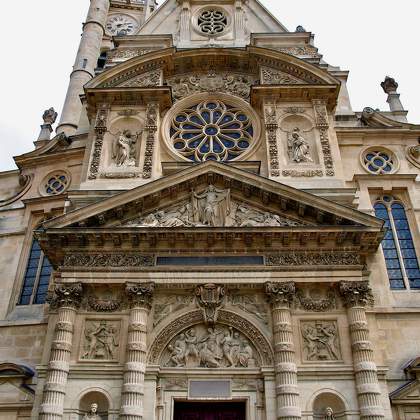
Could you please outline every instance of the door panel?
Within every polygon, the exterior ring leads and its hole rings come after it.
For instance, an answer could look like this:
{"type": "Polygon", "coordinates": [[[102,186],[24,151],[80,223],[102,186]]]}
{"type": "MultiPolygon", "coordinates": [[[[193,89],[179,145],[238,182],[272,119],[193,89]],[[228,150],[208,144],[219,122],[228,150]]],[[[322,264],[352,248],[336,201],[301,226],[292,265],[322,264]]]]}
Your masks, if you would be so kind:
{"type": "Polygon", "coordinates": [[[245,403],[190,403],[176,402],[175,407],[174,420],[246,420],[246,410],[245,403]]]}

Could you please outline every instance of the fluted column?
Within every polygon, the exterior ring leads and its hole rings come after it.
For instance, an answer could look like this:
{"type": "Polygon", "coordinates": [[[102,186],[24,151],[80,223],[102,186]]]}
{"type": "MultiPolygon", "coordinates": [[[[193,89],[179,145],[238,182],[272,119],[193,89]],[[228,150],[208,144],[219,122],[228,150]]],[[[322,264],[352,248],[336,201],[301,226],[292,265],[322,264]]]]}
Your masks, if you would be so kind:
{"type": "Polygon", "coordinates": [[[52,309],[58,308],[58,319],[55,328],[47,374],[43,395],[39,418],[42,420],[58,420],[63,418],[64,403],[69,366],[72,346],[74,323],[76,315],[77,309],[80,305],[82,292],[83,291],[81,283],[72,284],[56,285],[54,294],[49,300],[52,309]]]}
{"type": "Polygon", "coordinates": [[[347,309],[350,332],[356,383],[360,412],[360,420],[380,420],[384,419],[384,411],[381,404],[381,393],[377,373],[377,369],[374,359],[372,344],[369,338],[369,330],[366,315],[366,306],[373,304],[373,296],[368,282],[342,282],[340,285],[340,291],[347,309]]]}
{"type": "Polygon", "coordinates": [[[147,324],[149,312],[151,308],[152,298],[154,287],[152,283],[146,284],[127,284],[126,288],[126,292],[130,307],[130,316],[128,333],[127,352],[122,393],[122,400],[120,418],[124,420],[139,420],[143,419],[144,390],[144,379],[146,366],[147,338],[147,324]]]}
{"type": "Polygon", "coordinates": [[[293,340],[292,322],[290,306],[295,292],[295,284],[291,282],[289,283],[270,283],[266,284],[266,292],[270,298],[272,310],[274,339],[276,383],[277,415],[277,420],[297,420],[301,419],[301,413],[297,377],[297,369],[295,357],[295,350],[293,340]]]}
{"type": "Polygon", "coordinates": [[[86,83],[94,77],[97,63],[105,30],[106,21],[110,6],[110,0],[91,0],[91,3],[86,21],[83,27],[83,32],[69,84],[61,116],[60,122],[57,128],[57,133],[63,132],[67,135],[74,134],[78,126],[82,108],[80,96],[83,92],[83,88],[86,83]]]}

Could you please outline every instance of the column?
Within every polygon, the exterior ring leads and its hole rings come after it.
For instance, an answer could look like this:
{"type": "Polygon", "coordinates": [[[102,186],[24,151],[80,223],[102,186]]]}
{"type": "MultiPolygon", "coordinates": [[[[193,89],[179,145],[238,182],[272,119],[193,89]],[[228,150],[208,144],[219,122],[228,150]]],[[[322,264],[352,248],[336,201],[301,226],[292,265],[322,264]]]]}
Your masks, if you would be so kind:
{"type": "Polygon", "coordinates": [[[86,83],[94,77],[94,73],[102,44],[103,37],[105,32],[105,27],[110,5],[110,0],[91,0],[91,3],[86,21],[83,27],[83,31],[73,70],[70,76],[70,80],[61,116],[60,122],[57,128],[57,133],[63,132],[67,135],[71,135],[75,133],[79,123],[82,107],[80,96],[83,92],[83,88],[86,83]]]}
{"type": "Polygon", "coordinates": [[[355,373],[355,377],[360,411],[360,420],[380,420],[384,419],[384,411],[381,404],[381,393],[377,373],[377,369],[374,359],[372,344],[369,338],[369,330],[366,315],[366,306],[373,304],[373,296],[368,282],[340,282],[340,293],[347,308],[355,373]]]}
{"type": "Polygon", "coordinates": [[[130,307],[130,317],[128,331],[127,352],[122,392],[122,402],[121,406],[120,419],[125,420],[143,420],[144,380],[146,365],[147,341],[147,325],[149,312],[151,308],[154,286],[151,282],[146,284],[126,284],[126,293],[130,307]]]}
{"type": "Polygon", "coordinates": [[[291,313],[290,307],[295,293],[295,285],[292,281],[288,283],[266,283],[266,292],[270,299],[272,310],[274,341],[276,384],[277,420],[301,420],[301,414],[297,377],[297,370],[293,337],[291,313]]]}
{"type": "Polygon", "coordinates": [[[63,418],[64,403],[69,366],[72,347],[73,334],[74,324],[76,313],[82,299],[82,292],[83,290],[81,282],[74,284],[68,284],[56,285],[54,295],[49,301],[51,309],[58,309],[58,317],[55,329],[51,350],[46,380],[43,393],[43,398],[40,410],[40,414],[39,418],[42,420],[58,420],[63,418]]]}

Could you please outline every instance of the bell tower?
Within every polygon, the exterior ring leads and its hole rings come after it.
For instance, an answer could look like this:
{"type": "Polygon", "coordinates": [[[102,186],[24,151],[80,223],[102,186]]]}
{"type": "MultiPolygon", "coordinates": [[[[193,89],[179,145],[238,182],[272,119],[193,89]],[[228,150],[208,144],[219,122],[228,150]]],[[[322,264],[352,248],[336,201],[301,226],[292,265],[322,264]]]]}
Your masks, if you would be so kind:
{"type": "Polygon", "coordinates": [[[74,134],[77,130],[83,107],[80,97],[83,92],[83,86],[95,76],[95,72],[100,54],[113,47],[113,37],[122,37],[136,35],[140,28],[157,7],[157,0],[91,0],[90,6],[84,27],[72,72],[59,124],[57,128],[57,133],[74,134]]]}

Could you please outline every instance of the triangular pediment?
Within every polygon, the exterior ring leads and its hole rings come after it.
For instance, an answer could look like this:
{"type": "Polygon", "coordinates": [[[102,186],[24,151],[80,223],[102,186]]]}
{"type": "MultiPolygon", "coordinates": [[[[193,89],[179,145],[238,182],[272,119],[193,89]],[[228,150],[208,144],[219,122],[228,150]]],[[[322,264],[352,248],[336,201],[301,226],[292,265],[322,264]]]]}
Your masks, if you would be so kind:
{"type": "Polygon", "coordinates": [[[401,404],[410,403],[416,403],[416,404],[420,403],[420,380],[413,380],[394,391],[390,394],[391,402],[401,404]]]}
{"type": "MultiPolygon", "coordinates": [[[[166,0],[145,23],[139,32],[139,35],[155,35],[172,34],[174,38],[174,43],[177,44],[178,34],[180,27],[180,15],[184,6],[183,2],[175,0],[166,0]]],[[[285,26],[280,23],[258,0],[249,0],[243,4],[248,34],[253,33],[279,33],[288,32],[285,26]]],[[[194,14],[194,8],[196,3],[198,8],[216,6],[220,6],[220,3],[210,1],[200,2],[189,0],[188,4],[194,14]]],[[[235,7],[235,1],[228,1],[223,4],[227,10],[230,6],[235,7]]],[[[208,39],[202,42],[208,44],[208,39]]],[[[189,30],[194,31],[193,26],[189,30]]]]}
{"type": "Polygon", "coordinates": [[[205,212],[209,201],[217,203],[215,212],[220,214],[222,206],[229,208],[228,213],[238,215],[238,220],[234,222],[227,217],[223,223],[210,224],[202,222],[204,216],[201,216],[193,223],[184,217],[185,223],[181,226],[193,228],[204,227],[221,227],[250,228],[253,222],[246,223],[246,219],[255,221],[255,227],[262,227],[263,223],[259,224],[263,217],[270,221],[265,225],[280,228],[300,226],[348,226],[369,228],[379,233],[383,222],[369,215],[265,178],[236,168],[227,164],[215,162],[206,162],[173,174],[153,182],[119,194],[95,204],[74,211],[45,223],[43,228],[54,229],[73,227],[118,227],[137,221],[137,225],[145,227],[144,219],[161,211],[166,219],[180,210],[196,212],[205,212]],[[211,200],[207,197],[212,194],[211,200]]]}

